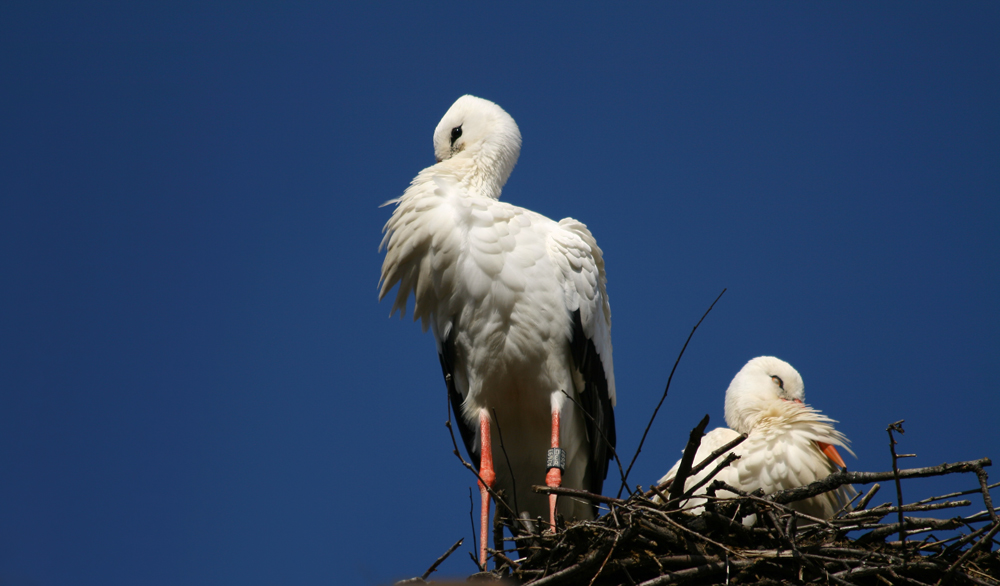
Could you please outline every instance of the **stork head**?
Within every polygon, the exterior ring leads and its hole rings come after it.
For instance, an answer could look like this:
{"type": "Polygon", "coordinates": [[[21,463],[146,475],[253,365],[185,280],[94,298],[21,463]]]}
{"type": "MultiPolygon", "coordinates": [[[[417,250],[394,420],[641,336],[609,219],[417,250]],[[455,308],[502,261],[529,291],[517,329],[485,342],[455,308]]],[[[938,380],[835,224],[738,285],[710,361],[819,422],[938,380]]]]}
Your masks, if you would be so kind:
{"type": "Polygon", "coordinates": [[[751,359],[735,376],[726,392],[725,411],[726,421],[730,428],[740,433],[748,433],[768,410],[780,404],[779,400],[800,402],[804,401],[804,384],[801,376],[789,363],[774,357],[764,356],[751,359]]]}
{"type": "Polygon", "coordinates": [[[452,166],[472,188],[476,189],[483,195],[497,199],[518,159],[521,143],[521,135],[513,118],[497,105],[487,100],[469,95],[459,98],[446,113],[435,129],[433,140],[436,158],[439,163],[450,160],[455,162],[452,166]]]}

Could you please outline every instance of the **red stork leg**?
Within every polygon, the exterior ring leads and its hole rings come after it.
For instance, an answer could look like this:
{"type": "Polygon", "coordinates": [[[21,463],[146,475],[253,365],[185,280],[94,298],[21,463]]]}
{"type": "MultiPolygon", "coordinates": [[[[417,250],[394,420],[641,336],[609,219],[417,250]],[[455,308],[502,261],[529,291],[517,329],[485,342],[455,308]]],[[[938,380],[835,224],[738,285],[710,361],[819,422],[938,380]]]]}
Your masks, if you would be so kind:
{"type": "Polygon", "coordinates": [[[479,484],[482,505],[481,514],[480,548],[479,563],[482,568],[486,569],[486,551],[488,536],[490,501],[490,495],[487,487],[492,488],[495,480],[495,472],[493,467],[492,456],[490,424],[489,416],[487,410],[480,410],[480,436],[481,444],[480,457],[479,484]]]}
{"type": "MultiPolygon", "coordinates": [[[[552,488],[561,486],[561,478],[562,472],[565,467],[565,451],[560,448],[560,412],[555,408],[552,412],[551,441],[551,448],[548,453],[547,464],[548,470],[546,476],[546,482],[547,486],[552,488]]],[[[550,528],[554,533],[556,526],[556,509],[557,495],[550,493],[549,498],[550,520],[550,528]]]]}

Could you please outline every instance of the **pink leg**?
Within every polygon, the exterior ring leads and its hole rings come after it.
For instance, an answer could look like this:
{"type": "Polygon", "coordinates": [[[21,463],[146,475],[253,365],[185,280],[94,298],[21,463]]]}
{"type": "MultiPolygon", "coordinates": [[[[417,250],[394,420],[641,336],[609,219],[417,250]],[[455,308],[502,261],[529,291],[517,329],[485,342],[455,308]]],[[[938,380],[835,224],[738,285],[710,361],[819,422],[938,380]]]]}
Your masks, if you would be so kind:
{"type": "MultiPolygon", "coordinates": [[[[560,415],[558,410],[553,410],[552,415],[551,438],[551,448],[556,449],[560,449],[560,434],[559,427],[560,415]]],[[[557,467],[550,467],[546,475],[546,483],[548,487],[557,487],[561,486],[561,478],[562,470],[557,467]]],[[[555,531],[556,523],[555,525],[557,495],[551,493],[549,496],[550,520],[550,530],[555,531]]]]}
{"type": "Polygon", "coordinates": [[[480,413],[480,437],[481,441],[480,462],[480,469],[479,473],[481,480],[479,484],[482,506],[481,516],[480,549],[479,562],[482,567],[486,568],[486,551],[488,536],[490,501],[490,497],[487,487],[492,488],[495,480],[495,472],[493,468],[489,414],[483,409],[480,413]]]}

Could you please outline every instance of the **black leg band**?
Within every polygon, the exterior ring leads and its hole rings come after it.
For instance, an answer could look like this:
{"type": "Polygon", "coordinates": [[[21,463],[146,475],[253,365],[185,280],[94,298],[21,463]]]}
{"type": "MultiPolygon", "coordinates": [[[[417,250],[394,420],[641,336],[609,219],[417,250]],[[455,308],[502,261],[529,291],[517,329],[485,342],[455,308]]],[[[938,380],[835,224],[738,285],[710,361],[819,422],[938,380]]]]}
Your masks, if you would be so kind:
{"type": "Polygon", "coordinates": [[[566,457],[566,451],[560,448],[549,448],[547,455],[547,469],[557,468],[561,471],[565,471],[566,457]]]}

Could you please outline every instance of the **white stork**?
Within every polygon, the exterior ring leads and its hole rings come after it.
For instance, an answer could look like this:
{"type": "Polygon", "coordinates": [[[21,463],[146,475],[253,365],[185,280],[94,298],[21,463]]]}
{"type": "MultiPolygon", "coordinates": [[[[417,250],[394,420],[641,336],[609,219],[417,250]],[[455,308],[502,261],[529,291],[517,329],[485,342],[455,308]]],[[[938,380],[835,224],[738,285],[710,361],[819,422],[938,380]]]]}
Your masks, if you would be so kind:
{"type": "MultiPolygon", "coordinates": [[[[725,419],[730,428],[716,428],[704,436],[694,459],[696,465],[712,452],[745,433],[749,437],[732,451],[741,457],[722,470],[713,478],[749,493],[762,488],[765,494],[809,484],[826,477],[845,465],[835,446],[841,446],[852,454],[845,436],[833,427],[833,420],[804,403],[804,385],[800,374],[789,364],[777,358],[765,356],[752,359],[736,375],[727,390],[725,402],[725,419]]],[[[794,509],[811,516],[825,519],[830,518],[856,494],[852,486],[844,487],[789,505],[794,509]]],[[[697,483],[715,468],[711,465],[686,480],[685,490],[697,483]]],[[[660,481],[661,485],[672,482],[679,465],[679,460],[660,481]]],[[[699,513],[705,499],[689,500],[685,506],[699,513]]],[[[727,491],[719,491],[716,496],[736,496],[727,491]]],[[[706,485],[695,494],[706,494],[706,485]]]]}
{"type": "MultiPolygon", "coordinates": [[[[380,284],[380,301],[395,284],[400,284],[392,310],[405,315],[408,296],[414,294],[413,318],[431,329],[463,441],[485,484],[506,491],[507,504],[524,519],[547,518],[553,529],[557,511],[568,519],[593,519],[596,507],[580,500],[547,498],[532,491],[531,485],[565,486],[600,493],[616,441],[613,411],[615,392],[610,334],[611,318],[602,253],[586,225],[569,218],[556,222],[535,212],[497,200],[519,156],[521,137],[516,123],[503,109],[489,101],[466,94],[452,105],[435,129],[432,141],[438,163],[421,171],[401,197],[386,202],[397,206],[386,224],[380,249],[386,249],[380,284]],[[505,453],[492,449],[502,441],[505,453]]],[[[485,566],[489,516],[489,493],[481,481],[480,564],[485,566]]]]}

